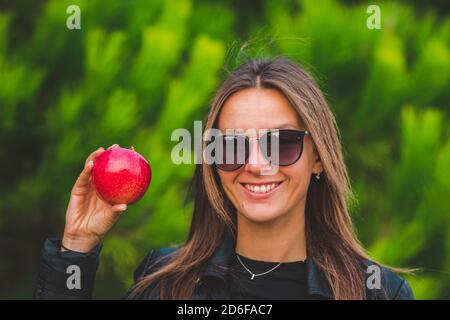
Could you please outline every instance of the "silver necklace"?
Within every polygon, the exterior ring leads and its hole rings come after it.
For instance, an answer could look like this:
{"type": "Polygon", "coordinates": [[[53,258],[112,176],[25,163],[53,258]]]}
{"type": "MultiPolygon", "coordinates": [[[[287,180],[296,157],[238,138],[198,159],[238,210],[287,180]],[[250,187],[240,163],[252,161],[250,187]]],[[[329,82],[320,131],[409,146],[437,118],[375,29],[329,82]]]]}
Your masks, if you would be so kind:
{"type": "Polygon", "coordinates": [[[236,256],[241,265],[245,268],[245,270],[251,274],[251,280],[255,279],[253,278],[255,277],[264,275],[269,273],[279,267],[282,263],[279,263],[274,267],[267,271],[262,273],[256,274],[249,270],[242,261],[237,253],[236,252],[236,256]]]}

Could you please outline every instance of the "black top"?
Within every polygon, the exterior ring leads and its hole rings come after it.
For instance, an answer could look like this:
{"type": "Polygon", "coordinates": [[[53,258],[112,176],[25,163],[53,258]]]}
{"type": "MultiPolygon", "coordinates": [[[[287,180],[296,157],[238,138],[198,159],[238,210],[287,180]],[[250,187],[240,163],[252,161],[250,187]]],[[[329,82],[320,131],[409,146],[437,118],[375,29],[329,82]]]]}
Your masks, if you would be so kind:
{"type": "MultiPolygon", "coordinates": [[[[260,276],[256,276],[252,279],[252,275],[246,270],[238,260],[235,253],[228,273],[229,279],[229,288],[231,299],[242,300],[264,299],[273,300],[304,300],[308,299],[306,261],[299,261],[283,263],[270,272],[260,276]]],[[[279,263],[254,260],[240,255],[239,256],[244,265],[254,274],[259,274],[271,270],[279,263]]]]}

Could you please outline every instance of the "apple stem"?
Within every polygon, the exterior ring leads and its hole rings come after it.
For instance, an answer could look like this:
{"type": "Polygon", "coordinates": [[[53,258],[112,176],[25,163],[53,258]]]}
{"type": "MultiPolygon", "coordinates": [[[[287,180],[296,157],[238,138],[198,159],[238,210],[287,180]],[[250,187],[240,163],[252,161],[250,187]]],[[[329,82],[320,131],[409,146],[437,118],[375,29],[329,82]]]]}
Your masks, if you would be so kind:
{"type": "Polygon", "coordinates": [[[133,144],[131,147],[131,150],[135,151],[133,144]]]}

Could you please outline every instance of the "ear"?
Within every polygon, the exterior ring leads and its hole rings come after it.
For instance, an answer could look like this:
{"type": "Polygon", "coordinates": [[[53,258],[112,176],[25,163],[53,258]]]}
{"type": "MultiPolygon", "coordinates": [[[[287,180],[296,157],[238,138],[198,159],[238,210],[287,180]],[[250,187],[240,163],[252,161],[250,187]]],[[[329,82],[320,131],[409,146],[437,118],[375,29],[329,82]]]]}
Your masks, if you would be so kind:
{"type": "Polygon", "coordinates": [[[323,170],[323,168],[321,160],[319,155],[315,147],[314,148],[314,162],[312,170],[313,175],[314,174],[320,174],[323,170]]]}

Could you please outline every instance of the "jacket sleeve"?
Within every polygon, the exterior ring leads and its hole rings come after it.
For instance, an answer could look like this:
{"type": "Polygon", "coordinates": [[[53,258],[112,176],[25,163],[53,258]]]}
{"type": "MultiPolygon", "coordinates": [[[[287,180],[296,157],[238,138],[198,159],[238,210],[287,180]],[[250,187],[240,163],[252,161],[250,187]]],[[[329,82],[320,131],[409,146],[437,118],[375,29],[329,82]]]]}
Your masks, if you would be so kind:
{"type": "Polygon", "coordinates": [[[61,244],[61,239],[49,238],[45,242],[42,254],[41,262],[34,294],[34,299],[47,300],[55,299],[60,300],[70,300],[91,299],[95,280],[95,276],[99,262],[99,255],[101,248],[101,244],[97,245],[91,252],[85,253],[70,252],[70,251],[61,252],[60,248],[61,244]]]}

